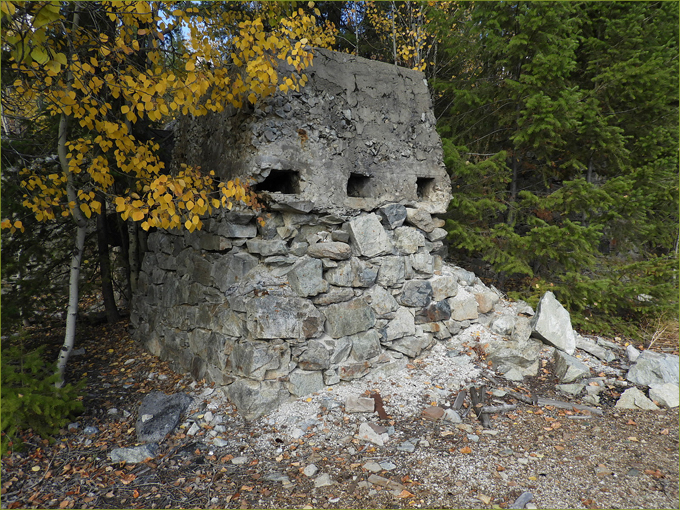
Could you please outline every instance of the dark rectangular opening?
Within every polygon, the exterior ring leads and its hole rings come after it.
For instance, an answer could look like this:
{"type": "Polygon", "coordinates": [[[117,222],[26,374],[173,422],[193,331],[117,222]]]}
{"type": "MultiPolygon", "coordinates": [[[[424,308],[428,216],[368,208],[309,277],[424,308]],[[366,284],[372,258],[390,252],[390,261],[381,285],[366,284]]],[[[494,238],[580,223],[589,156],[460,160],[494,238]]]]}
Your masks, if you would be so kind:
{"type": "Polygon", "coordinates": [[[279,192],[285,194],[300,194],[299,183],[299,174],[297,171],[289,170],[271,170],[268,176],[261,182],[253,186],[254,190],[256,191],[279,192]]]}
{"type": "Polygon", "coordinates": [[[421,200],[429,200],[434,189],[435,185],[435,179],[426,177],[420,177],[416,179],[417,194],[417,198],[421,200]]]}
{"type": "Polygon", "coordinates": [[[350,176],[347,182],[347,197],[355,197],[362,198],[369,197],[369,182],[372,177],[350,172],[350,176]]]}

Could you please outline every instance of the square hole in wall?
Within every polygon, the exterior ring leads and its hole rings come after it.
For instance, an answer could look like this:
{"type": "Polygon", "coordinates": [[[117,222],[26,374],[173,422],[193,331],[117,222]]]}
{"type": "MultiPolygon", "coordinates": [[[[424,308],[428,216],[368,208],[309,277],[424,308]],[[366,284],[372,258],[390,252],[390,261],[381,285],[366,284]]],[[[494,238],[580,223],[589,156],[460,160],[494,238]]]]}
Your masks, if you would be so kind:
{"type": "Polygon", "coordinates": [[[350,173],[350,176],[347,182],[347,197],[353,197],[364,198],[370,196],[369,191],[369,184],[371,177],[355,173],[350,173]]]}
{"type": "Polygon", "coordinates": [[[268,176],[261,182],[253,186],[254,191],[257,191],[279,192],[285,194],[300,194],[299,177],[299,172],[291,170],[271,170],[268,176]]]}
{"type": "Polygon", "coordinates": [[[429,200],[434,189],[435,185],[435,179],[426,177],[420,177],[416,179],[416,184],[417,198],[421,200],[429,200]]]}

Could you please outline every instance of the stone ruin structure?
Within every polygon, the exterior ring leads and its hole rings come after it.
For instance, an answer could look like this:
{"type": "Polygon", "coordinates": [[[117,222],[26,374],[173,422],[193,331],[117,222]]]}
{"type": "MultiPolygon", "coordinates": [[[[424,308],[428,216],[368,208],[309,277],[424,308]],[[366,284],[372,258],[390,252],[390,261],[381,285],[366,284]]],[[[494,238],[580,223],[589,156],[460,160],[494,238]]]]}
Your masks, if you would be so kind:
{"type": "Polygon", "coordinates": [[[185,162],[215,171],[221,179],[251,178],[268,205],[261,225],[251,210],[222,211],[205,220],[202,231],[158,231],[150,234],[131,316],[134,337],[155,355],[173,362],[176,369],[217,383],[247,419],[258,417],[285,401],[323,389],[327,385],[401,368],[407,361],[460,330],[461,323],[489,311],[497,298],[458,291],[474,274],[443,269],[445,223],[435,215],[445,213],[452,193],[423,73],[331,51],[315,50],[314,65],[306,71],[310,82],[298,93],[276,94],[247,111],[230,111],[196,119],[182,118],[177,128],[173,164],[185,162]]]}

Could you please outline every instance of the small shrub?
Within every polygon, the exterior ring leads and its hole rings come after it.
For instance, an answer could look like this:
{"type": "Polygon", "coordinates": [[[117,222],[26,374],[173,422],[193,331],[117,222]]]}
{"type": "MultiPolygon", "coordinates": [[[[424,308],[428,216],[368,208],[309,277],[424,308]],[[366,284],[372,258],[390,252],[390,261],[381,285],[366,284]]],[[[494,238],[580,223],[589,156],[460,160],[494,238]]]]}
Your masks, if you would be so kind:
{"type": "Polygon", "coordinates": [[[1,456],[6,454],[10,446],[15,450],[21,446],[20,432],[30,430],[44,438],[48,438],[69,422],[73,415],[84,408],[79,396],[85,384],[85,379],[74,385],[68,384],[61,388],[54,387],[57,377],[54,364],[46,363],[43,356],[43,347],[29,352],[24,352],[22,345],[2,349],[1,368],[1,390],[2,405],[0,414],[2,439],[1,446],[1,456]]]}

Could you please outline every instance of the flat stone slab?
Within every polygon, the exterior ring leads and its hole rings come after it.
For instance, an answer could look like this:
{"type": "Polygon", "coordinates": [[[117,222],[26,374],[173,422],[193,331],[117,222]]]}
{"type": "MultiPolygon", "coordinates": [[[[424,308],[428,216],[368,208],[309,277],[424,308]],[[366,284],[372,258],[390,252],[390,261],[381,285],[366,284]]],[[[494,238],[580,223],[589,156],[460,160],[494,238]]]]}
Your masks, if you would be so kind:
{"type": "Polygon", "coordinates": [[[114,448],[109,455],[112,462],[124,462],[128,464],[140,463],[141,462],[148,458],[154,458],[158,451],[158,446],[155,442],[128,448],[114,448]]]}
{"type": "Polygon", "coordinates": [[[660,409],[637,388],[630,388],[624,392],[617,402],[614,408],[625,409],[659,410],[660,409]]]}
{"type": "Polygon", "coordinates": [[[576,346],[576,337],[572,327],[569,313],[557,300],[552,292],[548,291],[542,297],[538,304],[536,313],[531,323],[534,336],[551,345],[565,352],[570,355],[574,354],[576,346]]]}
{"type": "Polygon", "coordinates": [[[145,396],[140,405],[138,412],[138,417],[136,423],[136,431],[138,442],[149,443],[160,442],[178,426],[181,414],[185,412],[193,400],[190,396],[184,393],[179,393],[171,395],[167,395],[159,391],[153,391],[145,396]]]}

